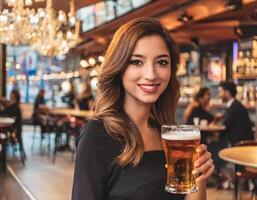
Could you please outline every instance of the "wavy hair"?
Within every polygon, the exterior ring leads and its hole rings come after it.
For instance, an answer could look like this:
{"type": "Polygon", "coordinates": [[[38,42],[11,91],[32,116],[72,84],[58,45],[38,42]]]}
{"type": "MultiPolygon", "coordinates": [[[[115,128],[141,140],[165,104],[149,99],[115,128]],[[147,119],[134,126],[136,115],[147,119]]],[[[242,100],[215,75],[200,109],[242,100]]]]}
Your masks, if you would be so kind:
{"type": "Polygon", "coordinates": [[[151,111],[151,116],[149,120],[150,124],[154,124],[160,131],[161,124],[173,124],[175,121],[175,113],[179,96],[179,84],[176,75],[179,59],[178,49],[168,30],[163,27],[159,21],[153,18],[138,18],[127,23],[120,27],[116,32],[106,52],[104,61],[98,70],[98,91],[94,106],[96,118],[103,120],[104,125],[109,135],[115,139],[121,141],[123,146],[122,151],[116,158],[116,162],[121,166],[125,166],[129,164],[137,165],[140,161],[144,152],[144,148],[142,139],[139,130],[135,124],[125,112],[123,108],[124,102],[124,88],[122,82],[122,76],[128,65],[135,46],[138,40],[146,36],[153,35],[158,35],[162,37],[166,44],[171,57],[171,76],[168,86],[153,105],[151,111]]]}

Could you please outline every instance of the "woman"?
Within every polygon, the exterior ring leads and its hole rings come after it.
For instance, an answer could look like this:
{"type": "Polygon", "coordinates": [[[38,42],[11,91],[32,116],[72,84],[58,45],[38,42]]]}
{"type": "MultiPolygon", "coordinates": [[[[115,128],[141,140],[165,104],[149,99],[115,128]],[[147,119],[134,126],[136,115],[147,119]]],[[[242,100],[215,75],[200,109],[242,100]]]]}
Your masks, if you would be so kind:
{"type": "Polygon", "coordinates": [[[33,114],[32,116],[33,120],[33,124],[36,125],[41,125],[42,123],[42,119],[41,121],[40,115],[42,111],[43,110],[47,108],[45,104],[45,91],[44,89],[40,89],[35,99],[34,106],[33,114]]]}
{"type": "Polygon", "coordinates": [[[3,110],[1,112],[0,110],[0,114],[1,116],[5,116],[14,117],[15,119],[15,126],[17,127],[21,127],[22,121],[22,116],[20,106],[20,95],[18,90],[12,90],[10,94],[10,101],[5,105],[3,110]]]}
{"type": "MultiPolygon", "coordinates": [[[[105,56],[105,60],[99,70],[99,77],[98,92],[94,106],[97,120],[91,120],[83,127],[79,138],[76,159],[72,199],[77,200],[85,199],[90,200],[112,200],[116,199],[139,200],[160,200],[184,199],[185,195],[175,195],[164,191],[166,179],[165,157],[161,143],[160,128],[162,124],[175,124],[174,114],[179,96],[179,86],[176,76],[178,64],[178,55],[175,44],[170,36],[169,32],[156,20],[152,18],[140,18],[123,25],[115,34],[105,56]]],[[[200,188],[197,193],[187,195],[188,200],[206,200],[205,181],[211,174],[214,168],[210,154],[206,149],[206,145],[201,145],[198,150],[200,156],[195,163],[196,167],[195,173],[201,173],[197,180],[200,188]]]]}
{"type": "Polygon", "coordinates": [[[0,111],[0,116],[4,116],[11,117],[15,118],[15,122],[13,128],[14,126],[15,136],[19,144],[19,149],[21,153],[22,161],[25,162],[23,161],[27,158],[26,157],[23,144],[22,135],[22,114],[20,106],[20,94],[18,90],[12,90],[10,94],[10,102],[8,102],[7,106],[6,104],[4,110],[0,111]]]}
{"type": "Polygon", "coordinates": [[[77,100],[79,109],[82,110],[91,110],[93,103],[93,97],[91,92],[91,88],[89,84],[90,83],[85,83],[84,89],[82,93],[78,99],[77,100]]]}
{"type": "Polygon", "coordinates": [[[209,112],[210,101],[211,95],[210,89],[208,88],[202,87],[198,92],[195,97],[195,101],[196,101],[198,105],[193,108],[189,114],[187,120],[186,119],[186,124],[194,124],[194,118],[198,118],[200,123],[201,120],[207,120],[208,123],[210,123],[214,120],[214,116],[209,112]]]}

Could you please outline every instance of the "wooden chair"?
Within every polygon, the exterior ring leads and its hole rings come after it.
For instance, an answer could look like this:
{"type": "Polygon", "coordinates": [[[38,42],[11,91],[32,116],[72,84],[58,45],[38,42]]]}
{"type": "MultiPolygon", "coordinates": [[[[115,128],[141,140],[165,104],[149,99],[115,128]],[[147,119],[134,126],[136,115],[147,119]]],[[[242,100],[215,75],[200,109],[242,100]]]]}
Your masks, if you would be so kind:
{"type": "Polygon", "coordinates": [[[21,161],[24,166],[25,164],[25,162],[27,158],[26,159],[26,155],[23,142],[22,135],[22,124],[17,124],[17,125],[13,127],[10,131],[10,134],[9,139],[11,140],[12,146],[16,148],[18,145],[18,148],[20,156],[21,161]]]}

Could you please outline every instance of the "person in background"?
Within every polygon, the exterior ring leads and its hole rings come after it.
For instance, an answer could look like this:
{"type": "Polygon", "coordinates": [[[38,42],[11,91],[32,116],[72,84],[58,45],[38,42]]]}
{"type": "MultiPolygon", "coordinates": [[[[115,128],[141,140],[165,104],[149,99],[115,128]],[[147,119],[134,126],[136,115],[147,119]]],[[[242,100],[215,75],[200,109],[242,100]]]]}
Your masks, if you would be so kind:
{"type": "Polygon", "coordinates": [[[1,116],[5,116],[14,117],[15,119],[15,126],[19,129],[21,129],[22,120],[22,116],[20,106],[20,95],[18,90],[12,90],[10,94],[10,101],[6,102],[5,103],[4,108],[0,113],[1,116]]]}
{"type": "Polygon", "coordinates": [[[95,100],[94,109],[96,118],[88,121],[82,129],[77,142],[77,147],[73,185],[72,200],[112,200],[116,199],[143,200],[180,200],[184,199],[191,200],[206,200],[206,180],[212,173],[214,169],[212,158],[205,145],[199,145],[197,150],[199,156],[195,163],[195,169],[191,172],[202,174],[197,178],[198,192],[190,194],[172,194],[165,191],[165,187],[167,175],[165,165],[166,161],[161,142],[161,124],[175,124],[175,112],[179,97],[179,85],[176,74],[178,68],[179,56],[176,45],[167,29],[162,26],[159,21],[153,18],[140,18],[131,21],[120,27],[115,34],[105,56],[105,60],[100,67],[98,77],[98,93],[95,100]]]}
{"type": "Polygon", "coordinates": [[[239,142],[243,140],[248,140],[253,139],[252,126],[252,124],[250,120],[248,112],[244,106],[236,99],[237,89],[236,90],[236,85],[232,82],[226,81],[228,82],[221,82],[219,85],[218,90],[218,94],[219,96],[226,105],[226,110],[224,114],[221,118],[221,120],[222,124],[226,126],[226,130],[220,135],[224,136],[224,138],[229,144],[234,145],[239,142]]]}
{"type": "Polygon", "coordinates": [[[190,124],[194,125],[194,118],[197,118],[198,120],[198,124],[195,125],[199,125],[202,119],[203,120],[207,120],[208,124],[212,122],[214,120],[214,116],[209,112],[209,107],[210,103],[211,95],[210,89],[208,88],[202,87],[204,88],[200,88],[194,99],[195,103],[196,102],[198,103],[191,109],[191,113],[188,114],[188,118],[186,120],[186,124],[190,124]]]}
{"type": "Polygon", "coordinates": [[[17,140],[19,144],[20,152],[24,155],[22,155],[26,160],[26,157],[23,145],[22,136],[22,114],[20,106],[20,94],[18,90],[12,90],[10,94],[10,101],[5,103],[4,108],[1,112],[0,110],[0,116],[14,117],[15,119],[14,127],[15,129],[15,135],[17,140]]]}
{"type": "MultiPolygon", "coordinates": [[[[200,89],[193,100],[198,103],[192,108],[191,113],[187,113],[189,114],[187,119],[186,120],[186,124],[197,125],[205,125],[209,124],[214,121],[214,116],[209,112],[209,108],[211,96],[211,92],[209,88],[204,87],[200,89]]],[[[201,143],[208,144],[211,142],[212,134],[212,133],[205,132],[201,131],[201,143]]]]}
{"type": "MultiPolygon", "coordinates": [[[[62,97],[62,101],[66,103],[69,109],[75,109],[76,105],[76,89],[72,81],[70,81],[70,87],[71,85],[69,92],[67,93],[62,97]]],[[[70,142],[70,138],[71,138],[69,133],[70,127],[69,121],[70,120],[66,121],[64,130],[60,131],[61,132],[63,131],[65,134],[65,142],[64,144],[60,144],[57,149],[58,149],[58,151],[70,150],[72,149],[69,144],[70,142]]]]}
{"type": "Polygon", "coordinates": [[[91,88],[89,84],[87,83],[85,83],[85,87],[82,93],[78,98],[77,100],[78,106],[80,110],[91,110],[93,103],[94,100],[91,92],[91,88]]]}
{"type": "Polygon", "coordinates": [[[44,89],[40,89],[38,93],[34,102],[34,108],[32,117],[33,119],[33,125],[39,125],[41,124],[40,115],[42,110],[48,109],[45,103],[45,91],[44,89]]]}
{"type": "Polygon", "coordinates": [[[217,188],[228,188],[231,177],[227,176],[225,171],[225,167],[227,163],[221,159],[220,159],[218,155],[219,151],[229,146],[234,145],[242,140],[246,140],[253,139],[253,135],[251,129],[251,122],[248,113],[246,109],[236,98],[237,91],[236,86],[233,82],[228,81],[224,82],[220,82],[218,89],[218,95],[226,105],[226,112],[222,115],[218,112],[214,119],[221,122],[226,128],[224,131],[220,132],[218,141],[212,142],[212,144],[208,146],[211,153],[212,153],[214,162],[216,168],[214,174],[217,183],[216,184],[217,188]]]}
{"type": "Polygon", "coordinates": [[[63,102],[67,104],[68,108],[74,108],[75,106],[76,93],[75,86],[71,83],[70,82],[71,87],[68,93],[67,93],[61,98],[63,102]]]}
{"type": "Polygon", "coordinates": [[[189,104],[186,108],[183,114],[183,118],[182,119],[184,123],[187,123],[189,116],[195,108],[203,107],[204,110],[209,113],[211,109],[211,107],[210,102],[209,104],[210,98],[208,101],[208,90],[210,93],[210,90],[208,88],[201,88],[196,95],[194,99],[189,104]],[[201,105],[200,106],[199,98],[203,98],[203,101],[206,101],[201,105]],[[206,91],[206,95],[204,98],[205,93],[206,91]],[[201,91],[200,91],[201,89],[203,90],[201,91]],[[209,101],[208,102],[208,103],[205,102],[209,101]]]}
{"type": "Polygon", "coordinates": [[[34,104],[34,108],[32,116],[33,123],[34,129],[34,134],[36,131],[36,126],[40,126],[41,137],[41,141],[40,145],[42,145],[42,141],[44,137],[44,134],[46,126],[48,119],[43,113],[49,109],[46,105],[45,102],[45,90],[41,88],[38,93],[38,94],[35,99],[34,104]]]}

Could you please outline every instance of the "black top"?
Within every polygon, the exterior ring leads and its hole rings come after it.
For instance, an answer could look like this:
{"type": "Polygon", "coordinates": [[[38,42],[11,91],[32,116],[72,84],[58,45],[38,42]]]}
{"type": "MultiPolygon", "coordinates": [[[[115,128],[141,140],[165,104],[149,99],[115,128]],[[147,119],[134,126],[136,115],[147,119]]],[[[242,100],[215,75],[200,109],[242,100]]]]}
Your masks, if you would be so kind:
{"type": "Polygon", "coordinates": [[[45,102],[44,97],[37,95],[37,96],[34,103],[34,112],[39,109],[39,105],[44,104],[45,104],[45,102]]]}
{"type": "Polygon", "coordinates": [[[199,106],[195,108],[194,108],[188,118],[186,124],[192,124],[192,125],[194,124],[193,119],[196,117],[200,118],[199,119],[199,123],[202,119],[206,119],[208,122],[209,123],[213,121],[214,119],[214,118],[212,114],[208,112],[200,106],[199,106]]]}
{"type": "Polygon", "coordinates": [[[223,123],[226,127],[225,133],[221,134],[224,137],[232,144],[234,144],[243,140],[253,139],[253,136],[251,128],[251,122],[248,113],[246,109],[238,100],[234,100],[234,101],[231,105],[226,111],[223,117],[223,123]]]}
{"type": "MultiPolygon", "coordinates": [[[[208,112],[200,106],[196,107],[195,107],[190,114],[186,122],[186,124],[194,125],[194,118],[197,117],[199,118],[199,122],[204,119],[208,121],[208,124],[212,122],[214,119],[213,115],[209,112],[208,112]]],[[[201,143],[205,144],[209,144],[211,140],[207,138],[211,138],[213,135],[212,133],[204,131],[201,131],[201,143]]]]}
{"type": "Polygon", "coordinates": [[[158,200],[183,200],[186,195],[176,195],[168,193],[164,189],[166,182],[165,154],[162,150],[145,152],[141,161],[140,164],[135,167],[131,166],[121,167],[116,164],[114,160],[121,151],[122,145],[108,135],[102,121],[98,120],[91,120],[82,128],[81,133],[78,139],[78,146],[76,155],[75,168],[72,196],[72,200],[158,200]]]}
{"type": "Polygon", "coordinates": [[[43,96],[37,95],[37,96],[34,103],[34,109],[32,117],[33,123],[34,125],[38,125],[42,124],[42,122],[40,118],[39,117],[40,113],[40,109],[39,106],[45,104],[45,101],[43,96]]]}

